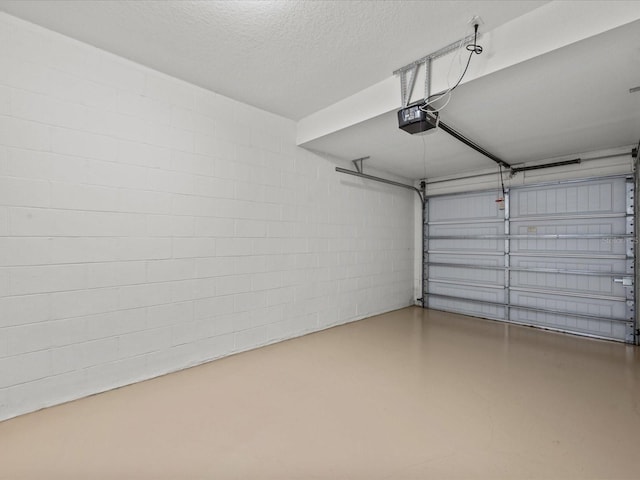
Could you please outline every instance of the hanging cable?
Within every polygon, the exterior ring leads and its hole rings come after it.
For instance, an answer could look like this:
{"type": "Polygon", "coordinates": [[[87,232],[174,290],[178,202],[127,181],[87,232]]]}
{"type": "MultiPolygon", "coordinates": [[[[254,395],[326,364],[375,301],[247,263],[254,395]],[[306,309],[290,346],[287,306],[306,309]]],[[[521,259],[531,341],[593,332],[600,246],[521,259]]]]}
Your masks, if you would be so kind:
{"type": "Polygon", "coordinates": [[[471,59],[474,54],[479,55],[483,52],[483,47],[477,44],[477,38],[478,26],[477,22],[474,26],[474,38],[473,43],[466,45],[466,50],[470,52],[464,69],[458,80],[453,87],[449,88],[444,92],[438,94],[430,95],[419,108],[423,111],[427,112],[438,112],[447,106],[451,98],[451,94],[460,84],[466,74],[470,64],[471,59]],[[446,96],[450,96],[449,97],[444,105],[436,109],[430,106],[431,104],[440,100],[446,96]]]}
{"type": "MultiPolygon", "coordinates": [[[[428,65],[425,77],[425,105],[430,106],[429,110],[433,113],[441,111],[447,106],[451,99],[451,83],[449,80],[453,66],[457,58],[459,61],[461,57],[460,55],[463,50],[467,36],[464,36],[458,43],[458,45],[452,57],[447,74],[447,90],[441,94],[431,95],[429,93],[428,86],[430,82],[430,68],[428,65]],[[437,108],[433,108],[433,103],[438,102],[447,96],[447,100],[437,108]],[[429,99],[434,99],[430,103],[429,99]]],[[[462,67],[462,63],[460,61],[458,66],[462,67]]]]}

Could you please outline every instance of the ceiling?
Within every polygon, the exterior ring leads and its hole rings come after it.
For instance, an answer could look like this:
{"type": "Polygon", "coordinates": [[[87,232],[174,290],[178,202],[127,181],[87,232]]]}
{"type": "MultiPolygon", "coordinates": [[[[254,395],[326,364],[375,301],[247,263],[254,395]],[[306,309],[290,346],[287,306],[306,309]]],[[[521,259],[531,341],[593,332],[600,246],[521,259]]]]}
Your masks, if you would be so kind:
{"type": "Polygon", "coordinates": [[[0,0],[0,9],[16,16],[229,97],[296,120],[332,104],[390,76],[395,69],[462,37],[472,16],[479,14],[484,22],[483,29],[489,31],[546,3],[542,1],[505,2],[501,1],[315,1],[297,0],[226,1],[30,0],[0,0]]]}
{"type": "MultiPolygon", "coordinates": [[[[627,145],[637,144],[640,134],[640,93],[629,93],[629,89],[640,85],[640,21],[636,21],[461,85],[454,93],[449,104],[441,114],[441,119],[490,152],[509,163],[513,164],[627,145]]],[[[493,162],[441,131],[412,136],[398,129],[396,112],[380,116],[307,143],[305,147],[347,160],[370,156],[364,166],[415,179],[459,174],[495,166],[493,162]]]]}
{"type": "MultiPolygon", "coordinates": [[[[390,77],[393,70],[464,36],[473,15],[480,15],[488,32],[549,2],[541,1],[376,1],[268,0],[254,1],[0,0],[1,10],[221,94],[295,120],[304,117],[390,77]]],[[[640,136],[640,92],[631,95],[628,90],[640,84],[640,20],[459,85],[440,118],[506,162],[514,164],[637,143],[640,136]]],[[[394,111],[305,143],[304,147],[345,160],[369,156],[366,166],[412,179],[452,175],[490,168],[496,164],[440,131],[414,137],[398,129],[394,111]]]]}

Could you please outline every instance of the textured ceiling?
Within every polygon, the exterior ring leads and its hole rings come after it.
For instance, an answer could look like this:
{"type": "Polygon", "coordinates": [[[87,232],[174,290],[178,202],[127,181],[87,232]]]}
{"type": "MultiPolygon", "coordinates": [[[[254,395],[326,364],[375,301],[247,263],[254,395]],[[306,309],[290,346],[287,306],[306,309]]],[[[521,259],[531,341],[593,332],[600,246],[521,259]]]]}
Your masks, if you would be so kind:
{"type": "MultiPolygon", "coordinates": [[[[629,93],[629,89],[640,84],[640,21],[637,21],[461,85],[441,115],[443,120],[500,158],[513,164],[627,145],[637,144],[640,133],[640,93],[629,93]]],[[[398,129],[396,113],[392,112],[304,144],[309,148],[336,156],[345,160],[371,156],[365,165],[409,178],[435,177],[458,174],[494,166],[492,161],[460,143],[441,131],[412,136],[398,129]]]]}
{"type": "Polygon", "coordinates": [[[548,2],[542,1],[316,1],[304,0],[274,1],[172,1],[0,0],[1,10],[166,73],[241,101],[293,119],[299,119],[389,77],[394,69],[460,38],[472,16],[480,15],[484,22],[483,28],[489,31],[548,2]]]}

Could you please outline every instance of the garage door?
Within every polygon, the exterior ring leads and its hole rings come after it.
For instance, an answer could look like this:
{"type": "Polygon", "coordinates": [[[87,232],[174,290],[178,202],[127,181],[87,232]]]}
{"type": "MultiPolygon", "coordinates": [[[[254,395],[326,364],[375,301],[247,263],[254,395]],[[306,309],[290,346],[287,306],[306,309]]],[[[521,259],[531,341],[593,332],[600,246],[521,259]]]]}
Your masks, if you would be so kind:
{"type": "Polygon", "coordinates": [[[426,203],[424,297],[429,308],[443,310],[625,342],[634,342],[635,323],[634,304],[634,185],[632,176],[597,179],[512,188],[507,193],[503,204],[496,203],[497,191],[430,197],[426,203]]]}

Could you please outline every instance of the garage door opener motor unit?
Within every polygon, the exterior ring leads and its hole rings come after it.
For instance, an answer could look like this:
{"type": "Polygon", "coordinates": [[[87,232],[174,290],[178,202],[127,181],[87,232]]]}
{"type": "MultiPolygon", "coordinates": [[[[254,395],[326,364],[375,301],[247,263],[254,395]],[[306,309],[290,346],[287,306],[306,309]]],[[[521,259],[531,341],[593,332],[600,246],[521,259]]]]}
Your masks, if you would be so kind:
{"type": "Polygon", "coordinates": [[[439,111],[445,108],[451,98],[451,94],[460,84],[468,69],[472,56],[482,54],[483,48],[477,42],[478,27],[480,22],[479,16],[472,18],[474,33],[433,53],[411,63],[395,71],[394,75],[400,75],[402,108],[397,112],[399,128],[411,134],[421,134],[437,128],[439,123],[439,111]],[[430,95],[431,85],[431,79],[432,61],[454,51],[459,50],[465,45],[469,55],[464,70],[455,84],[443,92],[434,95],[430,95]],[[418,70],[421,65],[424,65],[425,75],[425,95],[423,99],[410,105],[409,104],[415,84],[418,70]],[[444,102],[438,107],[433,106],[439,102],[444,102]]]}
{"type": "Polygon", "coordinates": [[[401,109],[397,112],[398,118],[399,128],[411,134],[420,134],[425,133],[437,127],[439,121],[439,117],[437,112],[426,111],[422,105],[422,101],[418,103],[401,109]]]}

